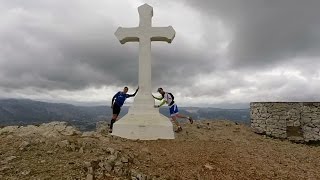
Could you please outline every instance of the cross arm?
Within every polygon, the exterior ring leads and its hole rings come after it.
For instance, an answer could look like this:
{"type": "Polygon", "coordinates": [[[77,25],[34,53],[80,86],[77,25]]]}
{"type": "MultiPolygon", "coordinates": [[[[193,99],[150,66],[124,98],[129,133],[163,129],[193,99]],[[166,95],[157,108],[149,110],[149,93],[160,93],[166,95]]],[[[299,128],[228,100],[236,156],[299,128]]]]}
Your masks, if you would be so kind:
{"type": "Polygon", "coordinates": [[[165,41],[169,43],[171,43],[175,36],[175,31],[172,26],[168,26],[170,27],[153,27],[152,30],[151,35],[152,33],[151,37],[151,41],[165,41]]]}
{"type": "Polygon", "coordinates": [[[137,42],[139,41],[139,37],[138,28],[125,28],[119,27],[115,33],[116,38],[117,37],[121,44],[123,44],[127,42],[137,42]]]}

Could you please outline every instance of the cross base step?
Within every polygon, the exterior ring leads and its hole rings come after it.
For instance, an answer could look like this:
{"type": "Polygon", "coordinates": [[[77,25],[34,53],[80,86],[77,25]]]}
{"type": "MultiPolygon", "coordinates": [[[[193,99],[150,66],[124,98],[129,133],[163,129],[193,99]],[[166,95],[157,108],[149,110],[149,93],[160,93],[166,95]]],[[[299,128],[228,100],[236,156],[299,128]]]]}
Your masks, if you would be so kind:
{"type": "Polygon", "coordinates": [[[173,128],[171,121],[166,117],[158,112],[159,113],[153,114],[137,114],[129,113],[125,116],[116,122],[113,127],[113,131],[112,135],[118,136],[123,138],[132,139],[148,140],[167,139],[174,139],[174,135],[173,128]]]}

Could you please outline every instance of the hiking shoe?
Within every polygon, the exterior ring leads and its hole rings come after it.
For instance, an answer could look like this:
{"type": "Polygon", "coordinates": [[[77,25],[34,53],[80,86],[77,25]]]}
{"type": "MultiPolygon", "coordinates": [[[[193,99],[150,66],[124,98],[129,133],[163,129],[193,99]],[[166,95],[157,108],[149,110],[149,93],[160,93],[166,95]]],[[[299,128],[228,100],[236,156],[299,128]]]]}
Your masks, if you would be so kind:
{"type": "Polygon", "coordinates": [[[112,129],[111,130],[110,128],[109,133],[112,133],[112,129]]]}
{"type": "Polygon", "coordinates": [[[182,128],[180,127],[178,127],[177,130],[174,131],[177,133],[179,132],[182,131],[182,128]]]}
{"type": "Polygon", "coordinates": [[[188,118],[191,124],[193,124],[193,120],[192,117],[190,117],[188,118]]]}

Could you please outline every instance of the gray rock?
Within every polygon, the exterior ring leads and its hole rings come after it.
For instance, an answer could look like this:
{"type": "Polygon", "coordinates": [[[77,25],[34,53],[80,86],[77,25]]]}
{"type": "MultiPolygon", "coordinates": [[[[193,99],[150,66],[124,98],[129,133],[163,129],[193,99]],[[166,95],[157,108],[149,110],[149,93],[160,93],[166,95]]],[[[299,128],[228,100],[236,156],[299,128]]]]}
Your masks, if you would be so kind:
{"type": "Polygon", "coordinates": [[[318,133],[319,133],[319,128],[313,128],[312,131],[318,133]]]}
{"type": "Polygon", "coordinates": [[[54,154],[54,152],[52,151],[47,151],[46,153],[50,155],[54,154]]]}
{"type": "Polygon", "coordinates": [[[134,159],[134,157],[135,157],[133,153],[128,153],[129,160],[130,159],[134,159]]]}
{"type": "Polygon", "coordinates": [[[140,165],[140,161],[139,160],[135,158],[134,160],[133,158],[133,163],[136,165],[140,165]]]}
{"type": "Polygon", "coordinates": [[[7,139],[10,139],[14,137],[14,136],[10,134],[10,135],[7,136],[7,139]]]}
{"type": "Polygon", "coordinates": [[[91,162],[86,162],[88,161],[84,162],[85,167],[87,168],[91,167],[91,162]]]}
{"type": "Polygon", "coordinates": [[[119,176],[122,176],[123,174],[123,169],[120,167],[115,167],[114,169],[114,173],[119,176]]]}
{"type": "Polygon", "coordinates": [[[88,173],[93,174],[94,172],[93,167],[89,167],[88,169],[88,173]]]}
{"type": "Polygon", "coordinates": [[[94,176],[92,174],[88,174],[86,178],[86,180],[94,180],[94,176]]]}
{"type": "Polygon", "coordinates": [[[109,128],[108,123],[105,121],[100,121],[96,123],[96,129],[97,133],[107,133],[109,128]]]}
{"type": "Polygon", "coordinates": [[[20,126],[7,126],[5,127],[0,129],[0,135],[4,134],[13,133],[17,131],[19,127],[20,126]]]}
{"type": "Polygon", "coordinates": [[[6,158],[5,159],[4,161],[8,163],[17,158],[16,156],[10,156],[6,158]]]}
{"type": "Polygon", "coordinates": [[[26,141],[24,141],[20,144],[19,149],[20,150],[22,151],[25,150],[29,145],[30,147],[30,143],[26,141]]]}
{"type": "Polygon", "coordinates": [[[142,180],[146,180],[146,175],[140,174],[139,173],[136,177],[138,178],[136,179],[142,180]]]}
{"type": "Polygon", "coordinates": [[[123,163],[122,162],[118,160],[118,161],[115,162],[114,166],[119,167],[123,167],[123,163]]]}
{"type": "Polygon", "coordinates": [[[20,173],[25,176],[30,174],[31,172],[31,170],[25,170],[20,173]]]}
{"type": "Polygon", "coordinates": [[[58,142],[58,146],[61,148],[64,148],[69,146],[70,144],[68,140],[65,140],[58,142]]]}
{"type": "Polygon", "coordinates": [[[73,143],[71,143],[69,147],[68,145],[69,150],[74,151],[72,152],[76,151],[76,145],[73,143]]]}
{"type": "Polygon", "coordinates": [[[104,176],[104,170],[102,169],[97,169],[95,172],[94,176],[96,177],[93,179],[105,179],[104,176]]]}
{"type": "Polygon", "coordinates": [[[105,136],[100,136],[98,137],[100,141],[106,144],[108,144],[110,142],[110,138],[105,136]]]}
{"type": "Polygon", "coordinates": [[[113,155],[115,153],[115,149],[109,147],[109,149],[108,147],[105,151],[110,154],[113,155]]]}
{"type": "Polygon", "coordinates": [[[96,132],[92,131],[88,131],[90,132],[83,132],[81,136],[84,137],[95,137],[96,136],[96,132]]]}
{"type": "Polygon", "coordinates": [[[214,168],[210,165],[209,164],[205,164],[204,167],[209,170],[213,170],[214,168]]]}
{"type": "Polygon", "coordinates": [[[78,131],[73,127],[71,126],[67,126],[64,131],[59,132],[64,135],[69,136],[80,134],[82,133],[78,131]]]}
{"type": "Polygon", "coordinates": [[[129,172],[132,177],[137,177],[138,173],[139,174],[137,170],[133,169],[129,169],[131,170],[129,172]]]}
{"type": "Polygon", "coordinates": [[[98,164],[101,169],[104,169],[104,163],[103,162],[99,162],[99,164],[98,164]]]}
{"type": "Polygon", "coordinates": [[[111,172],[113,168],[111,164],[107,162],[105,164],[104,162],[104,167],[107,172],[111,172]]]}
{"type": "Polygon", "coordinates": [[[148,148],[145,147],[140,150],[140,151],[148,154],[151,154],[148,148]]]}
{"type": "Polygon", "coordinates": [[[130,162],[129,161],[129,159],[128,158],[124,156],[124,157],[121,158],[121,162],[126,163],[130,162]]]}
{"type": "Polygon", "coordinates": [[[110,155],[106,158],[107,162],[114,164],[112,163],[116,163],[115,162],[117,158],[117,157],[113,155],[110,155]]]}
{"type": "Polygon", "coordinates": [[[0,172],[5,171],[11,169],[9,166],[1,166],[0,168],[0,172]]]}

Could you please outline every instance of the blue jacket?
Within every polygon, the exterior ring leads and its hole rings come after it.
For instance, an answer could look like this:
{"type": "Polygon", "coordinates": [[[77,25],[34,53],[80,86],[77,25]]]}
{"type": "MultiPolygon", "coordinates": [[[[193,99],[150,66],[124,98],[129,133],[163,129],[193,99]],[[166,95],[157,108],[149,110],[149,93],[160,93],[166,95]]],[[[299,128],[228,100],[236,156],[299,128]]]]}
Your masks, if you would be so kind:
{"type": "Polygon", "coordinates": [[[120,91],[116,93],[112,99],[112,103],[114,102],[116,104],[121,107],[122,107],[126,99],[130,97],[134,97],[136,95],[137,91],[133,94],[127,94],[123,92],[120,91]]]}

